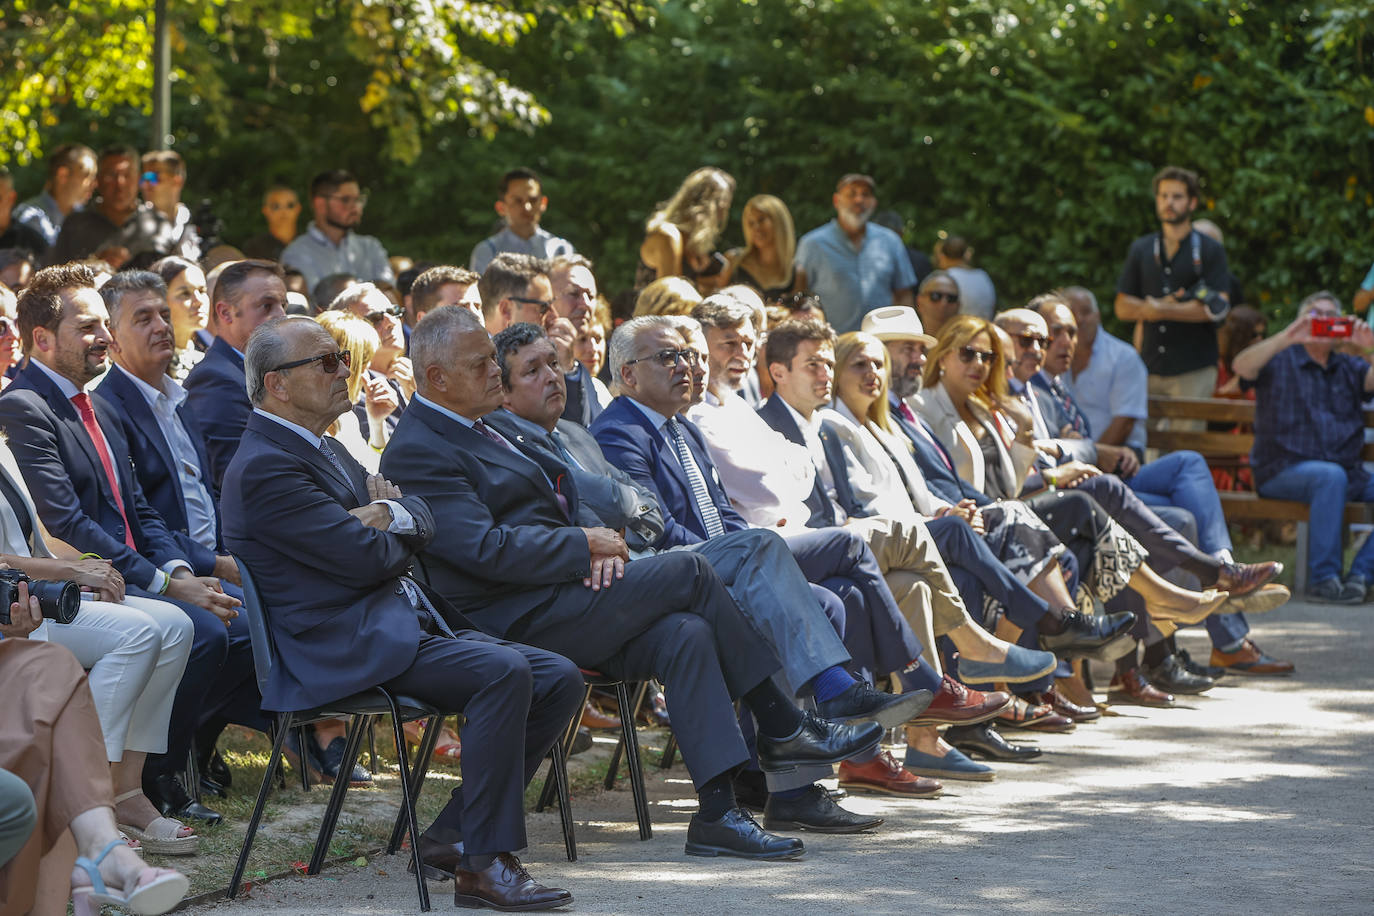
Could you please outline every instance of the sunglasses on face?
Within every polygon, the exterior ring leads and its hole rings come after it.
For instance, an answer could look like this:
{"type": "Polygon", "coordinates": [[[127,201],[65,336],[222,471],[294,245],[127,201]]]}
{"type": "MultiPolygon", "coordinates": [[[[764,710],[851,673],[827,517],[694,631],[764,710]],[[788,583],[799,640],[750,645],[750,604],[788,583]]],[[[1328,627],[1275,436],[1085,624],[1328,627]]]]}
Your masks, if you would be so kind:
{"type": "Polygon", "coordinates": [[[991,351],[981,350],[971,346],[964,346],[958,351],[961,361],[966,364],[972,363],[976,359],[981,365],[992,365],[995,354],[991,351]]]}
{"type": "Polygon", "coordinates": [[[513,296],[508,297],[511,301],[529,305],[538,306],[540,316],[545,314],[552,308],[553,300],[545,300],[513,296]]]}
{"type": "Polygon", "coordinates": [[[642,362],[653,361],[664,368],[670,369],[675,368],[680,358],[690,367],[698,366],[700,359],[700,354],[695,349],[679,349],[669,348],[657,351],[647,356],[628,361],[623,365],[631,365],[642,362]]]}
{"type": "Polygon", "coordinates": [[[1022,335],[1017,335],[1016,339],[1023,348],[1028,349],[1035,347],[1044,348],[1048,342],[1048,338],[1044,336],[1033,334],[1024,334],[1022,335]]]}
{"type": "Polygon", "coordinates": [[[268,371],[278,372],[307,365],[318,361],[323,372],[330,375],[337,373],[340,365],[351,368],[351,353],[348,349],[340,351],[322,354],[307,358],[290,362],[276,367],[268,371]]]}
{"type": "Polygon", "coordinates": [[[387,316],[397,320],[403,317],[405,311],[399,306],[394,306],[387,309],[368,313],[365,317],[366,320],[375,326],[381,323],[387,316]]]}
{"type": "Polygon", "coordinates": [[[956,292],[951,293],[936,290],[925,294],[932,302],[936,303],[947,302],[953,304],[959,302],[959,294],[956,292]]]}

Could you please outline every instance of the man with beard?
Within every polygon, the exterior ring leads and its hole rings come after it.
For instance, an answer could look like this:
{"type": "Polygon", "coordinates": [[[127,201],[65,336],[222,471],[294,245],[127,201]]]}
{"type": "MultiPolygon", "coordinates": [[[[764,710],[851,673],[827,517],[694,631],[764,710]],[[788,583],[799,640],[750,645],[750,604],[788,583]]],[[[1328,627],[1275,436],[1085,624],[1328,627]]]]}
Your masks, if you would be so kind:
{"type": "Polygon", "coordinates": [[[1215,388],[1219,355],[1215,331],[1229,310],[1230,277],[1225,249],[1216,241],[1193,228],[1192,215],[1198,204],[1199,186],[1197,174],[1171,165],[1159,171],[1152,182],[1160,230],[1137,238],[1130,247],[1118,282],[1114,306],[1118,319],[1144,322],[1140,351],[1149,372],[1149,394],[1180,397],[1209,397],[1215,388]]]}
{"type": "Polygon", "coordinates": [[[339,273],[351,274],[364,281],[395,282],[386,250],[375,237],[355,233],[368,199],[354,176],[345,170],[332,170],[317,175],[311,182],[311,200],[313,219],[306,232],[287,245],[281,256],[282,264],[303,274],[311,290],[324,277],[339,273]]]}
{"type": "Polygon", "coordinates": [[[832,200],[837,214],[836,219],[804,235],[797,245],[796,265],[805,271],[811,291],[820,297],[827,317],[838,334],[857,330],[863,315],[873,309],[894,304],[911,306],[916,279],[901,239],[894,231],[868,222],[876,207],[875,180],[869,175],[850,173],[839,179],[832,200]]]}

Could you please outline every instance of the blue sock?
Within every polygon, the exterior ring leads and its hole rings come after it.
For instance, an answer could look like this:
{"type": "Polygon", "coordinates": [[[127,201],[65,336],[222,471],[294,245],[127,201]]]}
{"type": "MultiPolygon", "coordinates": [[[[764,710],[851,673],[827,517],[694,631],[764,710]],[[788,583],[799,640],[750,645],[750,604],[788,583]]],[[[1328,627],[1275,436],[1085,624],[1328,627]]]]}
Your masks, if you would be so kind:
{"type": "Polygon", "coordinates": [[[777,791],[770,791],[770,796],[780,799],[789,800],[799,798],[811,787],[809,786],[797,788],[777,791]]]}
{"type": "Polygon", "coordinates": [[[898,673],[898,679],[904,692],[910,692],[921,689],[929,690],[933,693],[938,693],[941,687],[942,681],[933,668],[918,661],[914,666],[898,673]]]}
{"type": "Polygon", "coordinates": [[[855,679],[843,668],[839,666],[831,666],[814,678],[812,682],[813,696],[818,703],[827,701],[839,695],[856,683],[855,679]]]}

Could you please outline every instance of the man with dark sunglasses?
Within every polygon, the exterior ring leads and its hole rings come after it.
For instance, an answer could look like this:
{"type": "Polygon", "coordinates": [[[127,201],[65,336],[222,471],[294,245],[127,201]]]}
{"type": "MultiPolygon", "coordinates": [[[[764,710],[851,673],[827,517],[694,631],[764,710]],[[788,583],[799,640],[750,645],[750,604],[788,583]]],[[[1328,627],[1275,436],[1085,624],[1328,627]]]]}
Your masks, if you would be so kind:
{"type": "Polygon", "coordinates": [[[960,313],[960,296],[959,289],[952,275],[943,270],[934,270],[921,282],[916,300],[916,309],[926,333],[932,335],[938,335],[940,329],[946,322],[960,313]]]}
{"type": "Polygon", "coordinates": [[[383,421],[386,427],[385,439],[389,439],[415,390],[412,364],[406,353],[402,308],[396,305],[373,283],[363,283],[345,289],[331,304],[331,310],[349,311],[369,322],[378,333],[379,346],[369,365],[357,369],[365,372],[364,385],[368,390],[363,392],[353,409],[364,440],[373,441],[367,409],[369,392],[375,402],[394,403],[394,407],[383,421]]]}

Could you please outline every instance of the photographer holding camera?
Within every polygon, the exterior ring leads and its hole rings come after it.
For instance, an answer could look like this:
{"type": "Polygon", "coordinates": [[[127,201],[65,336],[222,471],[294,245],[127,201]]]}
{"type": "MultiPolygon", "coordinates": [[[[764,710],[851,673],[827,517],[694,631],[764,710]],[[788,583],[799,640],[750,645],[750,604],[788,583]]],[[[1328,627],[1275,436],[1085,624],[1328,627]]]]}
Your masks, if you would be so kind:
{"type": "Polygon", "coordinates": [[[1243,390],[1256,390],[1255,440],[1251,455],[1252,473],[1261,497],[1296,500],[1310,504],[1308,599],[1341,604],[1364,604],[1374,571],[1374,538],[1367,541],[1354,558],[1344,580],[1341,576],[1342,551],[1341,538],[1346,501],[1374,501],[1374,481],[1360,459],[1365,437],[1362,403],[1374,389],[1374,370],[1366,359],[1337,349],[1347,343],[1364,352],[1374,348],[1374,331],[1362,320],[1342,315],[1342,306],[1336,294],[1323,290],[1303,299],[1296,320],[1283,331],[1242,351],[1232,361],[1243,390]]]}
{"type": "Polygon", "coordinates": [[[1219,354],[1215,331],[1230,310],[1230,276],[1225,250],[1220,243],[1193,227],[1192,215],[1198,204],[1199,186],[1197,174],[1171,165],[1154,176],[1153,189],[1160,229],[1133,241],[1118,281],[1114,306],[1118,319],[1144,323],[1140,354],[1148,368],[1148,394],[1179,397],[1210,397],[1215,387],[1219,354]]]}

